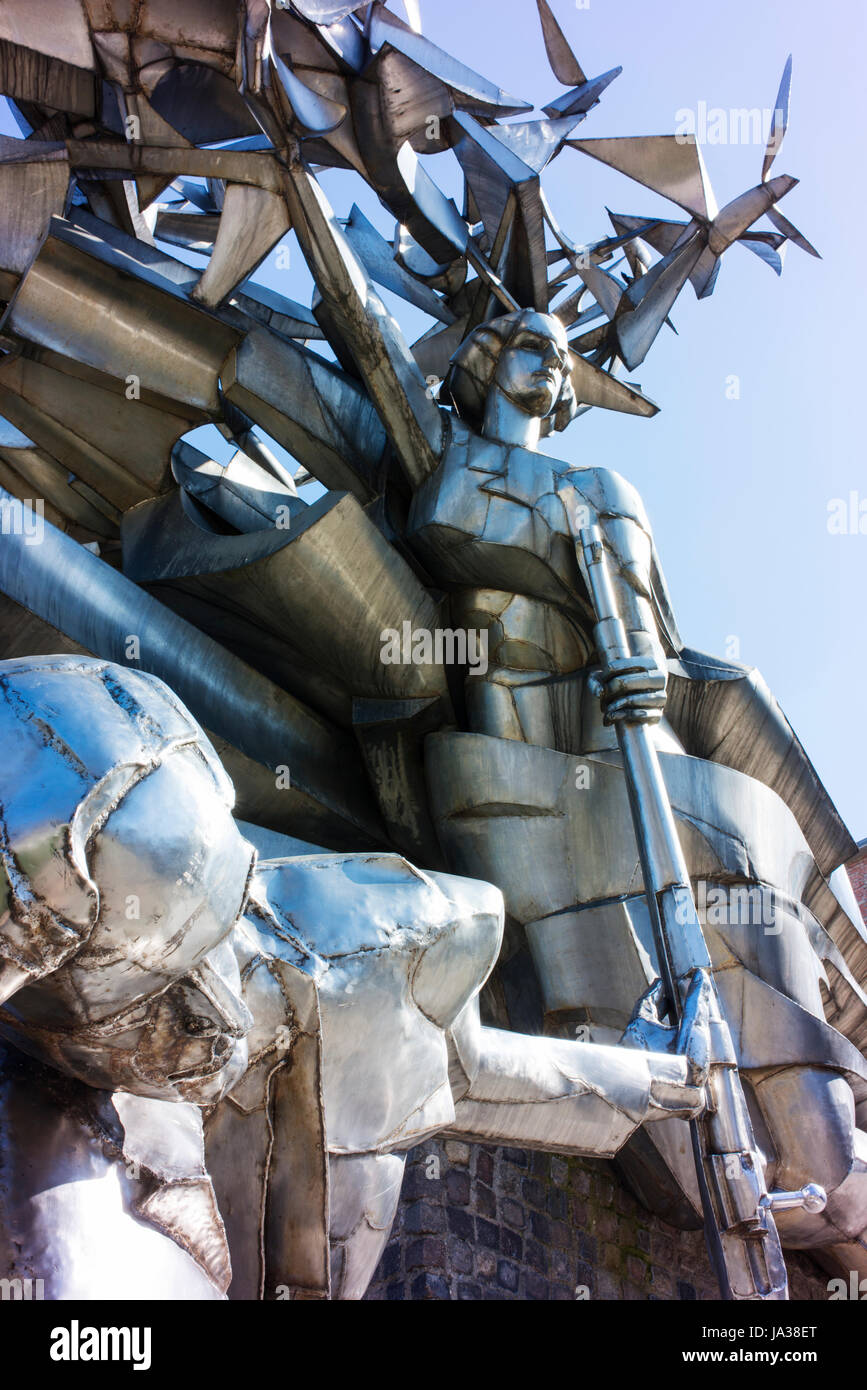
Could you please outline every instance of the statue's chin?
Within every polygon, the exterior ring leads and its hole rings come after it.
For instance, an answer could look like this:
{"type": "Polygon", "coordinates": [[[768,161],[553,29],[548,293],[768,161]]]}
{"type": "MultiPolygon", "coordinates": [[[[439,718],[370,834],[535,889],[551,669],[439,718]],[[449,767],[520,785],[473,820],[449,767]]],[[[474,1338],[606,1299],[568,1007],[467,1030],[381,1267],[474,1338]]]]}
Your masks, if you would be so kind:
{"type": "Polygon", "coordinates": [[[555,394],[550,387],[536,383],[533,386],[511,394],[510,399],[523,413],[535,419],[544,420],[552,411],[556,402],[555,394]]]}

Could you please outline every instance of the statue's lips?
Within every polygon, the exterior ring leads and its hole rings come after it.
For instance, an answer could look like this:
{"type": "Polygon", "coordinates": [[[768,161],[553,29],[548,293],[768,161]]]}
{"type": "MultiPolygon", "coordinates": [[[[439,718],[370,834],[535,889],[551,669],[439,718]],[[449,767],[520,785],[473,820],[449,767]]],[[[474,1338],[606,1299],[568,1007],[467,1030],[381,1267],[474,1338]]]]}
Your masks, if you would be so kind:
{"type": "Polygon", "coordinates": [[[232,1059],[235,1048],[236,1039],[227,1034],[224,1034],[214,1041],[210,1061],[200,1063],[168,1073],[167,1080],[172,1083],[204,1080],[216,1075],[224,1069],[232,1059]]]}

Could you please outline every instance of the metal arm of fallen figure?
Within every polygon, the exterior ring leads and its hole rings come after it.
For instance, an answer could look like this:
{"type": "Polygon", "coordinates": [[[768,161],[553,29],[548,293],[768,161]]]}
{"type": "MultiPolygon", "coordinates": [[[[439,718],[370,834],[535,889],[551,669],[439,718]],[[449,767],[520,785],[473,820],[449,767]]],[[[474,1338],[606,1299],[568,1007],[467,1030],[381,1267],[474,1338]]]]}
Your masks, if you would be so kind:
{"type": "Polygon", "coordinates": [[[709,979],[705,971],[696,971],[678,1030],[660,1025],[649,994],[642,999],[618,1047],[540,1036],[533,1037],[481,1025],[478,998],[469,1003],[450,1032],[450,1075],[457,1117],[446,1133],[481,1142],[509,1143],[563,1153],[613,1157],[642,1124],[659,1119],[692,1117],[703,1112],[708,1058],[709,979]]]}

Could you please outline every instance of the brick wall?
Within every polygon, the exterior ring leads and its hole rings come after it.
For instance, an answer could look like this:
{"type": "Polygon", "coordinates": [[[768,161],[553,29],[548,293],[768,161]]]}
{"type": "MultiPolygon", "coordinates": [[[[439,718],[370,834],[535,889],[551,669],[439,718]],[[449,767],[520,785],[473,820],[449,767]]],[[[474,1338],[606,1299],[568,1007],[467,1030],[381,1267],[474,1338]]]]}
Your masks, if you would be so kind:
{"type": "MultiPolygon", "coordinates": [[[[429,1141],[410,1152],[399,1212],[391,1238],[366,1296],[369,1300],[590,1300],[715,1299],[718,1295],[700,1232],[681,1232],[648,1213],[630,1195],[605,1161],[561,1158],[547,1154],[445,1141],[429,1141]]],[[[787,1258],[792,1299],[826,1300],[828,1278],[803,1254],[791,1252],[787,1258]]]]}

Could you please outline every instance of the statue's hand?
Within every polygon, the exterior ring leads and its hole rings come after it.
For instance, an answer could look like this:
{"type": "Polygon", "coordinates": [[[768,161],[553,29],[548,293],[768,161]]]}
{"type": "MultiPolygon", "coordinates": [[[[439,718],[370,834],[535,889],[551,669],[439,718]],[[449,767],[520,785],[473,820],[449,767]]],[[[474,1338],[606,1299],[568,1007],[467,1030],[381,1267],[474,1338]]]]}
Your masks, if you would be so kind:
{"type": "Polygon", "coordinates": [[[614,662],[604,668],[594,670],[590,677],[591,691],[601,697],[604,724],[611,725],[622,719],[632,723],[657,723],[662,717],[666,701],[667,671],[654,656],[631,656],[614,662]]]}
{"type": "Polygon", "coordinates": [[[661,1023],[659,1009],[664,1000],[664,986],[658,978],[638,1001],[631,1020],[621,1039],[621,1045],[648,1050],[652,1073],[651,1098],[660,1113],[658,1117],[671,1116],[690,1118],[701,1114],[706,1104],[705,1086],[708,1078],[710,981],[706,970],[695,970],[684,1002],[682,1019],[678,1029],[661,1023]]]}

